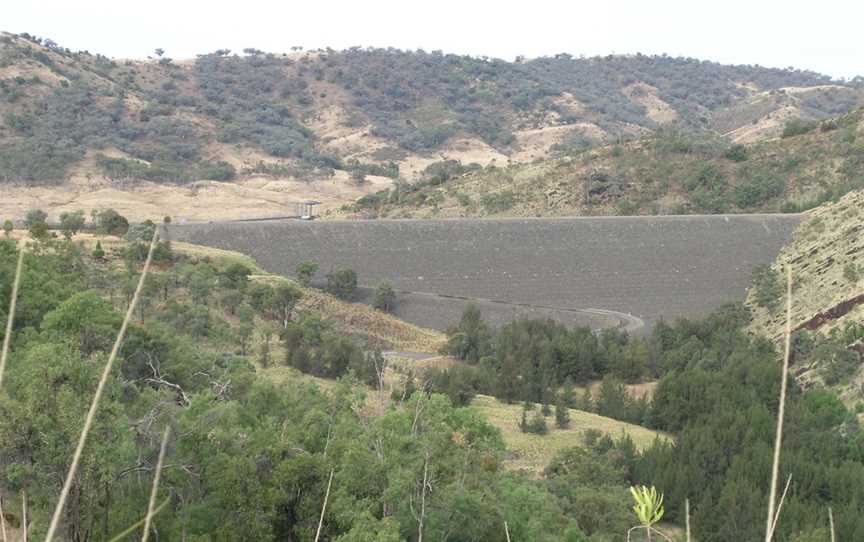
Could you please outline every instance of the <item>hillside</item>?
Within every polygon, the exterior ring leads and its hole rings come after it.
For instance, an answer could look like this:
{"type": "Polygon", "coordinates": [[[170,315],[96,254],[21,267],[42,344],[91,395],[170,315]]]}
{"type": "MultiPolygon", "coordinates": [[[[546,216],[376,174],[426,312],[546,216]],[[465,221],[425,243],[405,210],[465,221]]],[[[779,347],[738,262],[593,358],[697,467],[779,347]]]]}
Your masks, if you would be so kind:
{"type": "Polygon", "coordinates": [[[864,191],[860,190],[848,194],[835,203],[825,204],[809,212],[807,218],[795,231],[792,242],[783,248],[772,267],[757,273],[754,287],[749,292],[747,302],[754,314],[750,330],[779,342],[785,331],[784,272],[791,265],[793,284],[792,326],[796,333],[796,374],[805,383],[817,382],[839,387],[844,398],[853,404],[864,399],[864,364],[864,257],[864,191]]]}
{"type": "Polygon", "coordinates": [[[484,167],[444,161],[429,169],[418,182],[364,197],[331,216],[396,218],[607,215],[798,211],[841,196],[852,189],[864,187],[864,110],[858,109],[846,115],[818,123],[791,122],[784,125],[783,137],[747,144],[735,144],[720,137],[689,135],[677,130],[664,130],[639,140],[590,149],[562,149],[560,156],[501,167],[484,167]]]}
{"type": "Polygon", "coordinates": [[[554,146],[570,148],[631,139],[670,125],[691,133],[721,133],[746,142],[776,136],[787,118],[816,120],[844,113],[862,102],[861,81],[839,82],[815,73],[748,66],[725,66],[693,59],[643,55],[577,58],[567,55],[510,62],[493,59],[387,49],[325,50],[276,55],[249,48],[238,54],[223,50],[179,62],[164,56],[148,61],[117,60],[87,52],[72,52],[55,43],[25,35],[2,34],[0,46],[0,179],[18,204],[0,206],[0,214],[20,218],[23,206],[45,206],[53,215],[67,209],[112,205],[133,218],[144,218],[160,208],[186,220],[283,214],[294,200],[317,198],[329,209],[393,185],[396,177],[410,181],[430,164],[445,159],[500,165],[547,156],[554,146]]]}

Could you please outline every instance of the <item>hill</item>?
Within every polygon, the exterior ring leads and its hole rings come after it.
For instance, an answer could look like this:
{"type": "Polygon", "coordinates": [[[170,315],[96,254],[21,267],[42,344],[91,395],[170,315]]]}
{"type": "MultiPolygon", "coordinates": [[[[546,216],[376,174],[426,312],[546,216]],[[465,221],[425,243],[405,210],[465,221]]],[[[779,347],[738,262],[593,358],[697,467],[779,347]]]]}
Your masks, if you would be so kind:
{"type": "Polygon", "coordinates": [[[823,205],[809,212],[807,218],[796,229],[791,242],[784,247],[771,267],[756,270],[754,285],[748,295],[747,302],[754,316],[749,330],[781,342],[785,330],[785,294],[784,278],[787,267],[791,267],[793,277],[792,326],[795,331],[795,370],[798,377],[805,385],[826,384],[839,388],[844,399],[853,405],[864,398],[864,320],[864,191],[859,190],[848,194],[836,202],[823,205]]]}
{"type": "MultiPolygon", "coordinates": [[[[671,125],[690,133],[721,133],[745,141],[776,135],[787,117],[811,121],[841,114],[862,103],[861,80],[837,81],[812,72],[723,65],[686,58],[641,55],[577,58],[567,55],[510,62],[494,59],[388,49],[325,50],[277,55],[248,48],[238,55],[224,49],[183,62],[164,57],[147,61],[115,60],[99,54],[69,51],[56,43],[26,35],[1,34],[0,45],[0,182],[11,188],[15,200],[60,210],[110,204],[136,219],[165,206],[184,218],[229,217],[283,213],[289,202],[314,197],[333,207],[390,186],[400,177],[408,180],[441,158],[500,165],[546,156],[553,146],[574,147],[630,139],[671,125]],[[51,191],[31,189],[32,185],[53,185],[51,191]]],[[[21,217],[20,206],[0,208],[0,213],[21,217]]]]}
{"type": "Polygon", "coordinates": [[[864,163],[864,110],[858,109],[846,115],[817,123],[790,122],[784,125],[783,137],[747,144],[735,144],[724,138],[665,129],[639,140],[589,149],[561,149],[560,156],[501,167],[468,165],[452,161],[435,164],[416,182],[366,196],[333,216],[409,218],[446,217],[607,215],[798,211],[838,197],[853,189],[864,187],[861,171],[864,163]]]}

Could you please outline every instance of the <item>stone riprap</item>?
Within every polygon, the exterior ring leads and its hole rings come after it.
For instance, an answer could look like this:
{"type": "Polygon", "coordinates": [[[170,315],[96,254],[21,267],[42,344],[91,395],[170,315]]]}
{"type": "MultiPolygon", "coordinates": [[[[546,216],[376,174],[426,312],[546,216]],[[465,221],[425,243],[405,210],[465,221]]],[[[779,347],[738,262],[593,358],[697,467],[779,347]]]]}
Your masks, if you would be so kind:
{"type": "Polygon", "coordinates": [[[801,215],[712,215],[704,216],[592,217],[545,219],[490,219],[338,221],[296,221],[202,223],[170,226],[172,238],[248,254],[270,272],[290,276],[298,262],[308,260],[320,263],[320,276],[342,266],[356,270],[360,284],[371,287],[388,280],[397,291],[406,292],[397,314],[410,322],[441,329],[456,320],[468,299],[481,299],[481,306],[498,324],[516,315],[548,316],[597,328],[617,325],[637,329],[639,318],[649,325],[660,318],[699,317],[726,302],[743,300],[755,265],[772,262],[801,219],[801,215]],[[612,311],[622,315],[598,314],[584,309],[612,311]]]}

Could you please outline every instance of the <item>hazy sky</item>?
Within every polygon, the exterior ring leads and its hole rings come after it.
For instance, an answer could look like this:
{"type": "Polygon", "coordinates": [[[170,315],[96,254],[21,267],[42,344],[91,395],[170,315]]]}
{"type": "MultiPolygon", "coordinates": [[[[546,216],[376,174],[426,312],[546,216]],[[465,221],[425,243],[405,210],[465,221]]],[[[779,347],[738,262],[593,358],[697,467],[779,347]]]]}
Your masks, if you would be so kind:
{"type": "Polygon", "coordinates": [[[291,46],[344,48],[356,45],[432,50],[511,59],[517,55],[532,57],[567,52],[576,55],[632,53],[683,55],[723,62],[809,69],[837,77],[864,74],[864,40],[862,36],[864,1],[846,0],[711,0],[591,0],[525,0],[520,2],[456,0],[277,1],[99,0],[4,0],[0,29],[49,37],[71,50],[87,50],[121,58],[144,58],[159,46],[175,59],[224,48],[240,51],[247,46],[274,52],[287,52],[291,46]]]}

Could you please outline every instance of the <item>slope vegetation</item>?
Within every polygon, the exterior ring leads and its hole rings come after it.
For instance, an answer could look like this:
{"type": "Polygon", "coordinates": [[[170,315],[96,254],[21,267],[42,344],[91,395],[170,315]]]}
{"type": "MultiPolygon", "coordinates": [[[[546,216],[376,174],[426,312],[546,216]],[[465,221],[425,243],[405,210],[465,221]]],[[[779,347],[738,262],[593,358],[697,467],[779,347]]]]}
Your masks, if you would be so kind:
{"type": "Polygon", "coordinates": [[[848,194],[835,203],[826,204],[809,212],[806,220],[796,229],[792,241],[783,248],[771,268],[756,269],[754,285],[750,290],[747,301],[754,316],[749,330],[780,342],[785,332],[785,272],[790,266],[793,277],[792,327],[795,331],[795,358],[798,378],[807,384],[820,383],[840,388],[843,398],[854,404],[863,398],[864,370],[864,191],[859,190],[848,194]]]}
{"type": "MultiPolygon", "coordinates": [[[[408,179],[442,158],[496,165],[545,157],[553,146],[576,147],[636,137],[671,124],[695,133],[720,132],[745,141],[770,136],[784,117],[815,120],[841,114],[862,103],[861,81],[840,82],[812,72],[723,65],[691,59],[641,55],[576,58],[567,55],[510,62],[493,59],[387,49],[320,50],[305,53],[271,54],[249,48],[238,54],[223,49],[182,62],[164,56],[148,61],[118,61],[99,54],[69,51],[56,43],[26,35],[1,34],[0,49],[0,183],[71,185],[77,189],[49,205],[88,204],[85,195],[96,190],[117,190],[130,195],[127,213],[134,217],[134,201],[170,207],[188,193],[159,191],[158,185],[187,185],[201,180],[237,184],[234,195],[251,212],[264,201],[272,200],[260,213],[279,214],[277,205],[310,197],[343,203],[384,187],[398,177],[408,179]],[[324,187],[267,183],[274,180],[334,182],[324,187]]],[[[207,213],[186,201],[174,215],[202,216],[207,213]]],[[[200,208],[223,209],[224,202],[203,197],[200,208]]],[[[15,199],[48,197],[19,189],[15,199]]]]}
{"type": "Polygon", "coordinates": [[[733,144],[726,138],[688,134],[675,130],[664,130],[637,141],[584,150],[564,149],[558,157],[502,167],[471,165],[444,161],[427,170],[420,181],[364,197],[333,216],[406,218],[431,217],[538,216],[665,214],[795,211],[812,207],[864,186],[861,170],[864,165],[864,110],[859,109],[846,115],[817,123],[789,122],[784,125],[783,137],[751,144],[733,144]]]}

